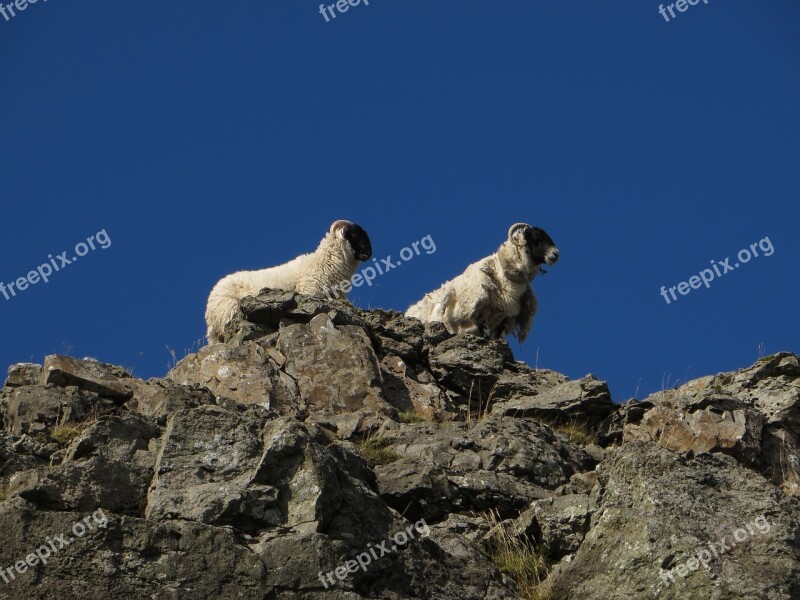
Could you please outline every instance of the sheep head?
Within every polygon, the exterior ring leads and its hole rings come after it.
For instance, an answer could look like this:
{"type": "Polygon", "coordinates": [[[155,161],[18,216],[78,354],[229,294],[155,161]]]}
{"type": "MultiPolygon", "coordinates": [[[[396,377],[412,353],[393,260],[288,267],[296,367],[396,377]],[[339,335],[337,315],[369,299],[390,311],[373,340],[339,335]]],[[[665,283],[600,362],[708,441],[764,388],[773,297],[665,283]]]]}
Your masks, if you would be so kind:
{"type": "Polygon", "coordinates": [[[546,264],[551,265],[557,263],[559,252],[552,239],[543,229],[531,226],[525,223],[516,223],[510,228],[508,234],[508,242],[504,245],[508,251],[498,253],[505,272],[513,279],[530,281],[537,273],[541,272],[541,265],[546,264]]]}
{"type": "Polygon", "coordinates": [[[368,260],[372,255],[371,241],[367,233],[362,227],[347,220],[338,220],[333,223],[330,228],[330,233],[339,239],[346,241],[350,249],[357,260],[362,262],[368,260]]]}

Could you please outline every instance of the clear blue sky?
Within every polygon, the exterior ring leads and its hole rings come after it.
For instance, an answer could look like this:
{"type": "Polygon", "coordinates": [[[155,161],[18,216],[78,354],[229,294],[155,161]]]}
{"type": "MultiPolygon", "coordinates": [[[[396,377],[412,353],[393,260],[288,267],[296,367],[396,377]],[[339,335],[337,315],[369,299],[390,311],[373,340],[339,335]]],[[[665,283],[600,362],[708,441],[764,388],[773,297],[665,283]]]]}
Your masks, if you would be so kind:
{"type": "Polygon", "coordinates": [[[522,347],[512,342],[517,358],[577,377],[590,372],[609,381],[615,401],[661,389],[665,382],[751,365],[760,351],[800,350],[798,251],[800,179],[800,6],[796,0],[700,2],[666,23],[654,1],[574,2],[372,0],[326,23],[311,0],[131,2],[41,0],[7,22],[0,17],[2,234],[0,238],[0,281],[10,282],[104,228],[112,241],[7,301],[0,295],[0,364],[42,359],[47,353],[64,352],[124,365],[143,378],[166,373],[170,346],[180,355],[205,333],[203,309],[211,286],[229,271],[273,265],[314,248],[333,219],[350,218],[369,230],[376,257],[385,257],[430,233],[438,247],[352,294],[355,305],[402,309],[501,244],[510,224],[523,220],[546,229],[561,249],[561,260],[535,286],[540,306],[532,335],[522,347]],[[775,254],[757,259],[668,305],[659,293],[768,235],[775,254]]]}

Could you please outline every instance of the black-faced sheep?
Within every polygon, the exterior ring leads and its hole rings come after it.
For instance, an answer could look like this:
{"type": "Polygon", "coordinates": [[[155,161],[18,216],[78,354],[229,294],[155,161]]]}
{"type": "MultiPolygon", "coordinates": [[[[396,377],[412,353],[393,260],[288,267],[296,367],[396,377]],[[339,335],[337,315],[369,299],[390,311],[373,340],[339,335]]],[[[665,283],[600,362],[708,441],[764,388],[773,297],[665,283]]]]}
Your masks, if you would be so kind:
{"type": "Polygon", "coordinates": [[[468,333],[494,339],[514,334],[521,343],[529,334],[538,304],[530,283],[544,264],[552,265],[558,260],[559,252],[550,236],[542,229],[518,222],[509,229],[508,238],[495,253],[469,266],[463,273],[429,294],[406,311],[406,316],[417,318],[424,322],[439,321],[452,333],[468,333]]]}
{"type": "Polygon", "coordinates": [[[367,260],[372,256],[371,242],[366,231],[358,225],[346,220],[339,220],[332,224],[329,231],[314,252],[302,255],[281,265],[256,271],[240,271],[227,276],[220,280],[211,291],[206,308],[207,336],[209,343],[223,342],[225,329],[237,314],[239,300],[248,295],[255,295],[264,288],[292,291],[307,295],[320,296],[330,289],[351,278],[360,262],[367,260]]]}

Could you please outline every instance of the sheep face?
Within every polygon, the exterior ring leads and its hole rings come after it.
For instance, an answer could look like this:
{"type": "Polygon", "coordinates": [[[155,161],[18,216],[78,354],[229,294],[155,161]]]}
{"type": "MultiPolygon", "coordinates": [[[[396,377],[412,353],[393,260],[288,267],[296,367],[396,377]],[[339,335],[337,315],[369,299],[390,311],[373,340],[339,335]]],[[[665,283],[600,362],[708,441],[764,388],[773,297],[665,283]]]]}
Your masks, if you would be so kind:
{"type": "Polygon", "coordinates": [[[552,265],[556,263],[559,257],[559,251],[552,239],[543,229],[536,227],[531,227],[526,230],[524,236],[526,247],[533,262],[537,265],[545,264],[552,265]]]}
{"type": "Polygon", "coordinates": [[[370,259],[372,255],[371,241],[367,233],[363,228],[356,224],[352,224],[345,226],[342,230],[342,236],[347,242],[356,259],[363,262],[370,259]]]}
{"type": "Polygon", "coordinates": [[[559,252],[552,239],[543,229],[522,223],[518,223],[512,226],[509,231],[508,242],[504,245],[507,249],[498,253],[498,258],[508,279],[517,283],[531,281],[538,273],[543,272],[541,268],[543,264],[553,264],[558,260],[559,252]]]}

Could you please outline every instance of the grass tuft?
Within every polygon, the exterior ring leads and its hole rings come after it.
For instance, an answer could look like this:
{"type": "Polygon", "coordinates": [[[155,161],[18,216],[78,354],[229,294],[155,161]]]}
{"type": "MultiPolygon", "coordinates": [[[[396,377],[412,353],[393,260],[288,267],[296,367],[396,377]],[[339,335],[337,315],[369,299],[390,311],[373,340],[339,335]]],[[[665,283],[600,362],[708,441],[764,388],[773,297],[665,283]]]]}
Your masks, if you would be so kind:
{"type": "Polygon", "coordinates": [[[598,437],[597,433],[593,431],[584,423],[574,420],[569,422],[550,426],[553,430],[562,433],[567,436],[572,443],[579,445],[598,444],[598,437]]]}
{"type": "Polygon", "coordinates": [[[552,588],[546,580],[551,570],[546,551],[542,546],[535,546],[528,538],[522,538],[512,535],[499,521],[497,513],[488,513],[487,518],[494,526],[495,533],[488,545],[487,556],[500,572],[504,573],[515,582],[518,595],[525,600],[550,600],[554,598],[552,588]]]}
{"type": "Polygon", "coordinates": [[[83,432],[87,428],[90,423],[76,422],[68,422],[55,425],[50,432],[50,437],[56,442],[63,447],[67,446],[83,432]]]}
{"type": "Polygon", "coordinates": [[[426,418],[426,416],[417,412],[414,410],[410,410],[398,414],[400,422],[405,423],[413,423],[430,422],[430,419],[426,418]]]}
{"type": "Polygon", "coordinates": [[[565,435],[573,443],[577,445],[585,445],[592,444],[599,445],[599,437],[597,432],[592,429],[584,422],[576,418],[566,422],[561,421],[554,418],[549,418],[535,417],[537,422],[548,427],[553,431],[565,435]]]}
{"type": "Polygon", "coordinates": [[[357,445],[360,454],[371,468],[381,465],[391,464],[403,457],[399,454],[387,447],[392,444],[389,440],[382,438],[368,437],[357,445]]]}

